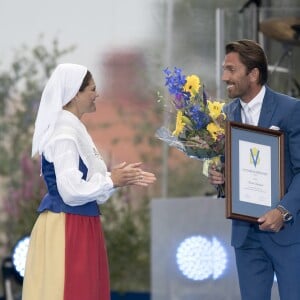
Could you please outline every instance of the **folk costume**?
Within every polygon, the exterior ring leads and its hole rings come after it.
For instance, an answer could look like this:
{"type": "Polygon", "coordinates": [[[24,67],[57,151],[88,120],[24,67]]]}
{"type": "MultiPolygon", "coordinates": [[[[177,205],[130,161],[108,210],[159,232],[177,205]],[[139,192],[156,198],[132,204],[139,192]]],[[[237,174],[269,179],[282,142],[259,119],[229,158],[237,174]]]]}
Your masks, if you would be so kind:
{"type": "Polygon", "coordinates": [[[29,249],[27,256],[22,296],[22,300],[110,300],[109,271],[105,244],[100,217],[99,204],[105,202],[114,191],[113,184],[105,164],[95,146],[83,123],[72,113],[63,109],[64,105],[71,101],[77,93],[87,72],[85,67],[73,64],[61,64],[55,69],[46,86],[43,93],[35,125],[35,130],[33,140],[32,155],[39,153],[41,157],[41,170],[49,192],[44,196],[38,209],[39,215],[31,233],[29,249]]]}

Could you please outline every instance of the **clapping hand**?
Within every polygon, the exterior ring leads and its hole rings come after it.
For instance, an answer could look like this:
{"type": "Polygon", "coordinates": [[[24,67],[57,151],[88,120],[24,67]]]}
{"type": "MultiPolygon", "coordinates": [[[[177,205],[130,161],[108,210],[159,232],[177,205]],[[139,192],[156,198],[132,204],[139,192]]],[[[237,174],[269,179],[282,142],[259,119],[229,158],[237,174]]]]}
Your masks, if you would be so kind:
{"type": "Polygon", "coordinates": [[[128,164],[125,162],[123,162],[112,169],[111,174],[111,178],[114,184],[114,187],[120,187],[128,185],[134,185],[146,187],[151,184],[155,182],[156,178],[154,174],[149,172],[144,171],[141,167],[142,163],[141,162],[128,164]]]}

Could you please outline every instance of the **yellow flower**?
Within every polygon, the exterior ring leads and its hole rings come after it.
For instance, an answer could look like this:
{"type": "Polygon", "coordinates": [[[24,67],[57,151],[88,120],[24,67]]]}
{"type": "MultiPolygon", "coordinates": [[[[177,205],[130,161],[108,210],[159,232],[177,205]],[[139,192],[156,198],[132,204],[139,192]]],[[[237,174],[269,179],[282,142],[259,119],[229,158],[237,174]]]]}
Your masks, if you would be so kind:
{"type": "Polygon", "coordinates": [[[212,101],[208,100],[208,104],[209,116],[214,119],[218,118],[221,113],[222,113],[222,109],[225,103],[223,103],[216,101],[212,101]]]}
{"type": "Polygon", "coordinates": [[[184,125],[188,125],[192,126],[192,124],[191,120],[187,117],[183,115],[182,117],[182,121],[186,124],[184,125]]]}
{"type": "Polygon", "coordinates": [[[218,135],[223,134],[225,133],[223,132],[225,132],[223,128],[219,127],[218,125],[213,122],[210,123],[206,126],[208,127],[206,127],[209,132],[214,140],[216,140],[218,136],[218,135]]]}
{"type": "Polygon", "coordinates": [[[183,121],[183,115],[182,111],[178,111],[177,113],[176,122],[176,127],[172,134],[175,136],[178,136],[183,130],[186,124],[183,121]]]}
{"type": "Polygon", "coordinates": [[[183,88],[185,92],[190,92],[192,96],[195,96],[198,92],[201,85],[200,78],[196,75],[191,75],[186,77],[186,82],[183,88]]]}
{"type": "Polygon", "coordinates": [[[220,165],[221,163],[221,161],[220,156],[215,156],[217,157],[213,157],[211,160],[212,163],[216,165],[220,165]]]}

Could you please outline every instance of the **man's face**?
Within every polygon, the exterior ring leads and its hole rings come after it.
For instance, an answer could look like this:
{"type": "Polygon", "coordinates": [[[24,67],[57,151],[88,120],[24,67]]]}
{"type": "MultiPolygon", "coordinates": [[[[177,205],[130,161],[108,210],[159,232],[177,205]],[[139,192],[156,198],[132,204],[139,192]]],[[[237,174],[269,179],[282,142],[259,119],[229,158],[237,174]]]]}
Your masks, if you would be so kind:
{"type": "Polygon", "coordinates": [[[251,73],[247,74],[247,70],[245,65],[240,61],[239,54],[235,52],[231,52],[226,55],[223,64],[223,70],[222,79],[227,85],[227,90],[229,98],[239,98],[248,103],[251,99],[252,89],[250,78],[250,74],[251,73]]]}

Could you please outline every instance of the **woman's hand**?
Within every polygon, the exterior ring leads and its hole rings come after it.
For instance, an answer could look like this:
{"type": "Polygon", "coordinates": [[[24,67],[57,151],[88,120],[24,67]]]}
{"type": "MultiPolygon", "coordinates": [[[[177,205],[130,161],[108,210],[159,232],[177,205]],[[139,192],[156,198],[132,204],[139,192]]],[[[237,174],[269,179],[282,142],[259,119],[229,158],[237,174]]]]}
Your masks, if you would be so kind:
{"type": "Polygon", "coordinates": [[[151,184],[155,182],[156,180],[156,178],[154,174],[149,172],[143,171],[142,172],[138,179],[133,183],[134,185],[146,187],[151,184]]]}
{"type": "Polygon", "coordinates": [[[152,173],[146,172],[144,171],[140,168],[142,164],[141,162],[128,164],[125,162],[123,162],[112,169],[111,174],[111,178],[115,187],[120,187],[128,185],[134,185],[141,186],[145,187],[154,182],[155,182],[156,178],[154,174],[152,173]]]}

